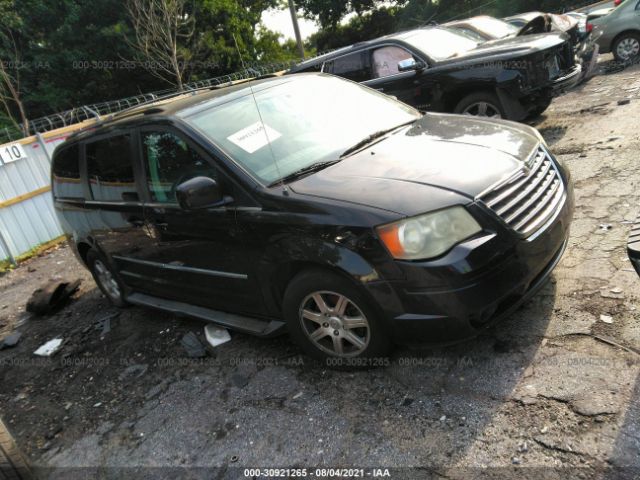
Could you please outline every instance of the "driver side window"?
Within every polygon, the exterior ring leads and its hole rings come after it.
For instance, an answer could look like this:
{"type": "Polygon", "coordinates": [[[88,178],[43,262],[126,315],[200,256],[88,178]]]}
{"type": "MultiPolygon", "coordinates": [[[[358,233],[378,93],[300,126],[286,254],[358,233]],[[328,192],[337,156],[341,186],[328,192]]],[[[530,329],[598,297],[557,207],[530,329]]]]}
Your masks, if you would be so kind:
{"type": "Polygon", "coordinates": [[[396,46],[384,46],[373,51],[373,70],[374,74],[373,78],[380,78],[399,74],[399,70],[398,65],[400,61],[414,58],[412,54],[403,48],[396,46]]]}
{"type": "Polygon", "coordinates": [[[143,154],[151,200],[154,202],[172,204],[177,203],[176,196],[176,187],[182,182],[198,176],[206,176],[217,180],[217,175],[213,166],[186,143],[183,139],[168,131],[143,131],[141,135],[143,154]]]}

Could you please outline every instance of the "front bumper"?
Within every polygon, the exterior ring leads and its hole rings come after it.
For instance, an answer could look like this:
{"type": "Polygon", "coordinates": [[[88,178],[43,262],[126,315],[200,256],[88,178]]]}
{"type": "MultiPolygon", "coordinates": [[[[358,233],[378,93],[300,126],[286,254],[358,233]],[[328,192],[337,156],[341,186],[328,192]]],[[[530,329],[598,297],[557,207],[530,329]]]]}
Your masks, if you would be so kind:
{"type": "Polygon", "coordinates": [[[387,318],[395,341],[402,344],[442,344],[453,343],[475,336],[482,330],[511,313],[532,296],[542,287],[560,260],[567,244],[574,205],[572,188],[568,183],[566,199],[563,206],[546,228],[526,239],[505,239],[503,235],[490,234],[461,244],[444,257],[434,262],[402,265],[408,280],[377,285],[372,293],[382,307],[387,318]]]}

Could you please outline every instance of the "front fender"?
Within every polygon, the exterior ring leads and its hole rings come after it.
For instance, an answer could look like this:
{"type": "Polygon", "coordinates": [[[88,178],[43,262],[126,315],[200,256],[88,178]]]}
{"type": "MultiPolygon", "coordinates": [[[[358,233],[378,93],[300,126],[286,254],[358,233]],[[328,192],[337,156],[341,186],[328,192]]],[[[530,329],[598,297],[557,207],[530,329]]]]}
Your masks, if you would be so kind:
{"type": "Polygon", "coordinates": [[[373,266],[355,251],[347,247],[345,243],[357,243],[362,239],[354,238],[354,233],[346,232],[342,234],[336,234],[332,240],[300,236],[293,236],[285,238],[269,246],[265,251],[260,263],[260,276],[269,275],[275,270],[292,263],[305,263],[340,270],[361,284],[379,279],[378,273],[373,266]]]}
{"type": "Polygon", "coordinates": [[[301,271],[311,268],[324,268],[338,272],[350,278],[356,283],[362,285],[366,290],[377,289],[387,282],[381,281],[381,275],[372,264],[356,251],[358,247],[365,248],[370,234],[365,233],[357,234],[348,231],[324,235],[324,239],[301,235],[289,236],[271,244],[266,248],[259,262],[257,273],[268,310],[274,316],[280,315],[282,299],[287,286],[292,279],[301,271]]]}

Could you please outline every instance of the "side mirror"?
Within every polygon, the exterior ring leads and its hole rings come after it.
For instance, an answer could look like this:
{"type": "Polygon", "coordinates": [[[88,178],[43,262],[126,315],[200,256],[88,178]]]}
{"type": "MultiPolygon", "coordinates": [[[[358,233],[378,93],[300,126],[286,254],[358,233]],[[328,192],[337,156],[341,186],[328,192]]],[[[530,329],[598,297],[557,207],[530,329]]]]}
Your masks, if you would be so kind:
{"type": "Polygon", "coordinates": [[[176,188],[176,196],[181,208],[185,210],[192,210],[222,206],[231,202],[230,197],[224,197],[216,180],[206,177],[201,176],[190,179],[180,184],[176,188]]]}
{"type": "Polygon", "coordinates": [[[418,71],[426,68],[426,64],[424,62],[415,60],[414,58],[411,58],[400,61],[398,64],[398,72],[418,71]]]}

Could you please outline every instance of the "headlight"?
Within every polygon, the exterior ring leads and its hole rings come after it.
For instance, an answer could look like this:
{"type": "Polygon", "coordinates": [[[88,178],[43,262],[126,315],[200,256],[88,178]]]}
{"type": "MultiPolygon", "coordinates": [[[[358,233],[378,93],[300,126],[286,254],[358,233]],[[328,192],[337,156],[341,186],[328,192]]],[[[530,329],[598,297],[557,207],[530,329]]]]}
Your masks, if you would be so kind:
{"type": "Polygon", "coordinates": [[[446,252],[455,245],[483,230],[473,217],[461,206],[456,206],[448,209],[411,218],[378,227],[377,231],[383,243],[394,258],[408,260],[429,259],[440,255],[446,252]]]}

